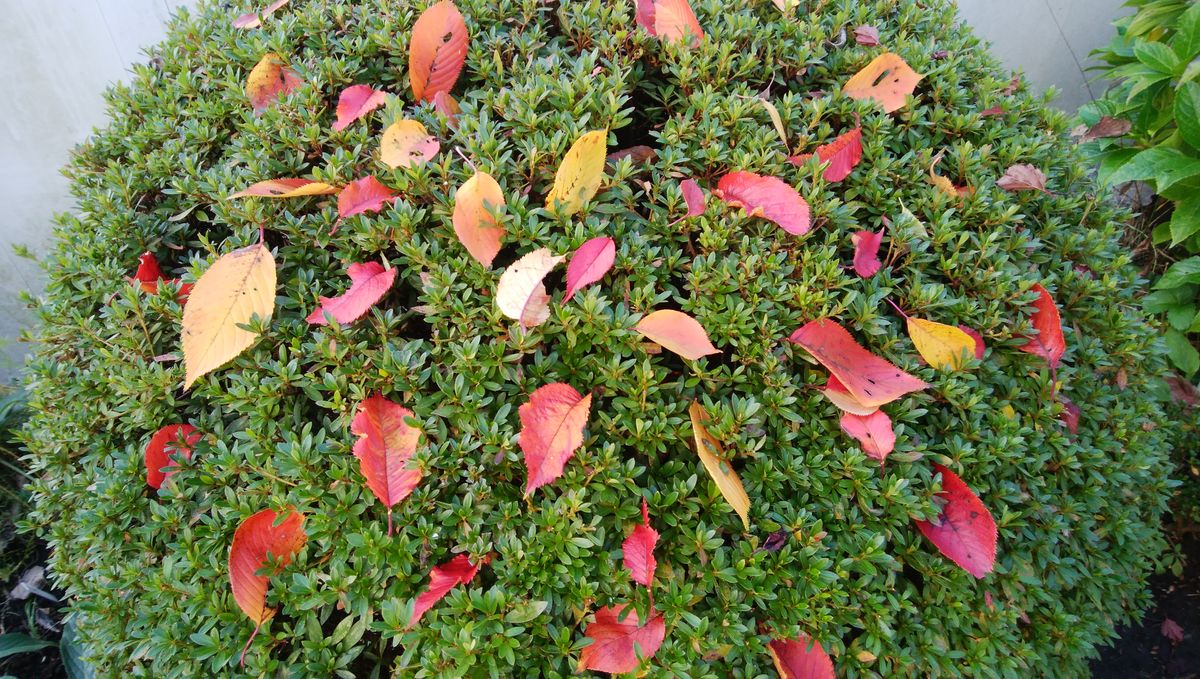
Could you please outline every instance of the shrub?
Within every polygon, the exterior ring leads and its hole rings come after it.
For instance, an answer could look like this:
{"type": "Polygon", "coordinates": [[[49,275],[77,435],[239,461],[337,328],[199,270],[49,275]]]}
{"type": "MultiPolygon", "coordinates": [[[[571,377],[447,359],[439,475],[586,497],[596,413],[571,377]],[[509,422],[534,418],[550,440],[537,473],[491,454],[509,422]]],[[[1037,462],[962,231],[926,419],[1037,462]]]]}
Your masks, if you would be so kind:
{"type": "Polygon", "coordinates": [[[955,18],[949,3],[888,0],[812,4],[786,15],[770,3],[693,2],[707,37],[695,47],[665,43],[635,28],[632,6],[595,1],[467,0],[459,5],[472,31],[457,126],[408,94],[406,38],[423,5],[294,1],[253,30],[235,30],[224,2],[182,14],[130,86],[110,91],[111,125],[79,150],[69,169],[80,209],[62,218],[41,315],[41,351],[29,367],[32,421],[24,433],[38,476],[32,524],[54,545],[53,574],[72,596],[80,635],[106,676],[566,676],[575,670],[592,612],[625,601],[663,614],[667,639],[645,666],[651,676],[750,677],[770,672],[769,640],[809,635],[831,653],[840,676],[1077,676],[1118,623],[1149,601],[1143,580],[1163,546],[1158,526],[1168,487],[1160,406],[1144,395],[1162,360],[1133,296],[1138,281],[1117,241],[1121,225],[1066,139],[1066,118],[1017,88],[955,18]],[[258,241],[261,228],[279,266],[274,313],[249,351],[183,390],[178,284],[147,293],[124,280],[147,249],[183,284],[197,280],[219,256],[258,241]],[[783,339],[806,321],[833,316],[871,350],[933,385],[888,405],[899,443],[883,468],[838,429],[838,412],[818,392],[826,373],[783,339]],[[395,510],[393,536],[351,453],[357,405],[376,392],[409,408],[425,436],[414,457],[425,478],[395,510]],[[615,268],[565,303],[560,273],[547,279],[553,300],[547,322],[524,330],[498,312],[493,297],[502,268],[539,247],[563,254],[602,234],[619,244],[615,268]],[[254,512],[299,509],[308,543],[270,581],[269,604],[277,609],[237,664],[252,628],[230,595],[226,562],[235,529],[254,512]],[[560,381],[594,397],[584,443],[560,477],[526,496],[518,410],[538,387],[560,381]],[[913,523],[938,515],[935,462],[957,472],[992,512],[1000,531],[996,570],[979,582],[939,554],[913,523]],[[717,201],[688,221],[677,181],[692,176],[709,189],[733,169],[779,176],[812,206],[813,231],[798,237],[717,201]],[[588,130],[607,128],[609,150],[650,144],[656,156],[613,162],[599,194],[575,217],[554,217],[541,204],[570,144],[588,130]],[[507,200],[505,245],[492,268],[481,267],[459,244],[450,221],[454,190],[472,175],[464,157],[499,180],[507,200]],[[334,200],[229,199],[257,180],[307,176],[341,186],[372,173],[401,197],[380,212],[337,221],[334,200]],[[893,114],[840,95],[841,84],[883,50],[854,42],[853,27],[877,25],[881,42],[925,76],[908,105],[893,114]],[[924,366],[886,299],[922,316],[981,330],[988,354],[957,371],[924,366]],[[398,273],[395,285],[364,319],[344,326],[306,323],[319,298],[344,291],[346,263],[386,260],[398,273]],[[843,182],[827,182],[815,162],[792,166],[757,93],[768,88],[795,150],[810,150],[861,122],[865,158],[843,182]],[[746,530],[689,448],[691,401],[700,402],[752,501],[746,530]],[[694,361],[649,351],[634,325],[652,309],[679,309],[700,321],[722,353],[694,361]],[[382,122],[403,110],[441,140],[442,152],[421,167],[391,170],[374,158],[382,122]],[[141,451],[153,432],[170,423],[191,423],[203,436],[161,492],[147,489],[141,451]],[[1026,351],[1038,282],[1051,291],[1064,317],[1068,352],[1056,375],[1026,351]],[[281,55],[304,83],[256,116],[242,91],[248,72],[267,52],[281,55]],[[646,498],[658,540],[654,593],[630,581],[620,550],[646,498]],[[406,630],[413,600],[456,553],[488,564],[406,630]],[[339,91],[366,82],[401,99],[336,133],[330,130],[339,91]],[[850,272],[851,232],[887,224],[885,268],[867,279],[850,272]],[[1044,170],[1050,192],[1000,190],[996,181],[1014,163],[1044,170]],[[950,196],[930,183],[930,165],[941,150],[940,175],[974,190],[950,196]],[[1077,434],[1061,425],[1063,393],[1082,410],[1077,434]]]}

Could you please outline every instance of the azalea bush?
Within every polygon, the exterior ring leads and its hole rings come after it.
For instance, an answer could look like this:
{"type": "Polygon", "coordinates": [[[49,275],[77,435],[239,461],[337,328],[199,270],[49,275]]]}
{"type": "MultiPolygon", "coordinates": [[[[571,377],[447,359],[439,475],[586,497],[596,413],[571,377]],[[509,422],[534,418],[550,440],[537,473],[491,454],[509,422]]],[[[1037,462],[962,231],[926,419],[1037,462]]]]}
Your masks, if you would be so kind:
{"type": "Polygon", "coordinates": [[[71,596],[74,625],[103,676],[557,676],[593,672],[699,677],[808,676],[1076,676],[1118,625],[1149,602],[1143,581],[1164,546],[1158,527],[1169,485],[1160,405],[1145,396],[1162,360],[1135,298],[1136,276],[1118,245],[1119,221],[1066,139],[1067,122],[997,67],[944,2],[809,3],[460,1],[431,4],[292,1],[262,5],[211,3],[181,14],[129,86],[110,91],[111,125],[79,150],[69,169],[79,209],[62,218],[41,313],[41,350],[29,368],[34,510],[28,522],[53,545],[52,575],[71,596]]]}

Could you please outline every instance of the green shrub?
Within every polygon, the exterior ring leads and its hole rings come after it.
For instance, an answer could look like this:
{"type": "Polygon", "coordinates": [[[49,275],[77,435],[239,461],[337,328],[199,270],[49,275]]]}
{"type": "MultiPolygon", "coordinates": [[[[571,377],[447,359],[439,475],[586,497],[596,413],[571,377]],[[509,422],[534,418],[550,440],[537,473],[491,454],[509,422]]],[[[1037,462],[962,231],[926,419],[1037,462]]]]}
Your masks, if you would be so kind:
{"type": "Polygon", "coordinates": [[[367,82],[409,98],[405,49],[418,4],[294,1],[253,32],[233,29],[225,2],[182,14],[131,85],[110,91],[112,121],[70,164],[79,211],[62,219],[41,314],[41,351],[29,368],[33,420],[24,433],[38,476],[32,524],[54,545],[53,574],[70,593],[80,635],[106,676],[568,676],[579,656],[587,614],[607,604],[648,599],[622,569],[620,548],[646,496],[660,537],[655,605],[666,618],[667,640],[647,666],[650,676],[757,677],[772,672],[766,642],[807,632],[832,653],[840,676],[1078,676],[1116,625],[1149,602],[1143,580],[1163,546],[1158,526],[1168,488],[1160,407],[1145,395],[1161,353],[1133,298],[1138,281],[1117,241],[1120,216],[1098,195],[1066,136],[1067,120],[1024,93],[1005,94],[1009,79],[942,1],[809,2],[787,18],[771,3],[693,2],[708,38],[695,49],[665,45],[636,28],[628,3],[469,0],[459,3],[472,32],[456,132],[425,103],[410,113],[442,140],[442,154],[419,169],[391,171],[374,159],[382,114],[332,133],[337,92],[367,82]],[[172,285],[148,295],[124,281],[143,250],[155,252],[170,276],[193,282],[217,256],[256,241],[261,226],[280,266],[275,314],[252,349],[184,392],[178,350],[181,309],[172,285]],[[825,376],[783,339],[805,321],[833,315],[869,348],[934,385],[888,406],[900,438],[884,469],[839,431],[837,411],[814,390],[825,376]],[[426,478],[395,511],[396,535],[385,538],[384,510],[362,484],[348,426],[358,403],[376,391],[413,409],[427,439],[417,455],[426,478]],[[492,298],[500,268],[538,246],[565,254],[597,234],[617,239],[617,266],[566,304],[555,278],[550,321],[523,332],[499,313],[492,298]],[[271,583],[269,602],[279,610],[236,665],[252,627],[230,597],[225,563],[235,527],[255,511],[289,505],[306,513],[307,546],[271,583]],[[585,443],[560,478],[525,498],[517,409],[537,387],[558,380],[595,395],[585,443]],[[936,516],[934,461],[958,472],[996,516],[1000,537],[996,571],[979,582],[938,554],[912,521],[936,516]],[[797,186],[812,206],[816,228],[801,238],[713,201],[704,216],[684,222],[678,179],[695,176],[706,188],[735,168],[776,175],[797,186]],[[541,200],[566,149],[582,132],[608,126],[610,150],[647,143],[658,151],[651,162],[618,161],[585,212],[570,219],[547,215],[541,200]],[[506,248],[491,271],[469,258],[450,227],[451,196],[472,171],[452,147],[499,180],[507,195],[506,248]],[[334,225],[337,211],[329,201],[228,200],[228,195],[264,178],[310,176],[341,185],[372,173],[403,196],[391,208],[334,225]],[[877,24],[884,43],[925,76],[908,106],[892,115],[839,95],[838,86],[882,51],[845,37],[858,24],[877,24]],[[887,298],[926,317],[982,330],[990,351],[966,370],[940,373],[922,364],[887,298]],[[400,271],[395,289],[362,321],[340,328],[305,323],[318,298],[345,290],[344,264],[383,258],[400,271]],[[1068,349],[1057,388],[1083,410],[1078,434],[1067,433],[1046,363],[1017,349],[1027,341],[1035,282],[1052,290],[1064,316],[1068,349]],[[863,121],[864,161],[845,182],[827,184],[815,166],[793,167],[755,93],[768,88],[797,149],[808,150],[863,121]],[[747,532],[689,449],[688,403],[702,402],[753,500],[747,532]],[[647,352],[633,326],[650,308],[677,307],[699,319],[723,353],[693,362],[647,352]],[[205,433],[191,460],[159,494],[145,487],[141,448],[158,427],[186,421],[205,433]],[[434,566],[461,552],[493,558],[469,586],[456,588],[409,632],[407,610],[434,566]],[[242,92],[248,71],[267,51],[284,55],[306,84],[258,117],[242,92]],[[866,280],[849,271],[851,233],[887,220],[888,267],[866,280]],[[1053,193],[1001,191],[994,182],[1015,162],[1042,168],[1053,193]],[[967,198],[944,196],[927,181],[933,155],[946,148],[939,172],[976,190],[967,198]],[[760,548],[779,529],[793,534],[778,551],[760,548]]]}

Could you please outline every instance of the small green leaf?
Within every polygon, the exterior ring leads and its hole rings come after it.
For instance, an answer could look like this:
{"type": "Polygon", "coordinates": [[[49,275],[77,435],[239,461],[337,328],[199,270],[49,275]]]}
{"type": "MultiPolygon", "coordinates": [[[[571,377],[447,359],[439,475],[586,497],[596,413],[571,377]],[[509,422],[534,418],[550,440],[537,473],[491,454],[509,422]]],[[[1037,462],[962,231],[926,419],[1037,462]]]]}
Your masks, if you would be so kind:
{"type": "Polygon", "coordinates": [[[1168,350],[1168,355],[1172,363],[1186,375],[1190,377],[1200,369],[1200,354],[1184,334],[1173,328],[1169,328],[1164,335],[1168,350]]]}
{"type": "Polygon", "coordinates": [[[541,600],[534,600],[521,603],[515,606],[505,617],[506,622],[514,624],[521,624],[526,623],[535,619],[543,613],[549,606],[549,602],[541,600]]]}
{"type": "Polygon", "coordinates": [[[0,635],[0,658],[7,657],[13,655],[35,651],[54,646],[54,642],[34,638],[22,633],[7,633],[0,635]]]}

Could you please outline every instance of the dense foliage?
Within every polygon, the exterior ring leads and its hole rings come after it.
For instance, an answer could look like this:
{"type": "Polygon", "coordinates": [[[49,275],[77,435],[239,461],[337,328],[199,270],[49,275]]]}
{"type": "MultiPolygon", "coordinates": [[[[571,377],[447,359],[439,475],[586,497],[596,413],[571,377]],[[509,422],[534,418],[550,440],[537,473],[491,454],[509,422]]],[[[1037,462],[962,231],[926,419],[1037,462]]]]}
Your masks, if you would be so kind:
{"type": "Polygon", "coordinates": [[[182,14],[129,86],[111,90],[112,124],[81,149],[70,167],[79,209],[62,220],[41,315],[43,348],[30,367],[32,421],[24,433],[37,477],[32,522],[54,546],[53,574],[72,596],[78,631],[104,676],[566,676],[576,669],[590,614],[621,601],[662,612],[666,640],[645,666],[650,676],[753,677],[771,673],[768,642],[808,635],[831,654],[839,676],[1077,676],[1119,622],[1148,602],[1142,581],[1164,544],[1157,529],[1168,486],[1160,408],[1144,394],[1162,362],[1133,295],[1138,281],[1116,239],[1121,225],[1066,140],[1066,119],[1015,87],[941,0],[814,1],[785,15],[772,2],[693,1],[705,40],[671,45],[636,28],[630,3],[466,0],[458,4],[471,32],[456,130],[428,103],[413,105],[406,67],[406,38],[423,4],[295,0],[252,31],[235,28],[226,2],[182,14]],[[262,228],[279,270],[273,316],[249,351],[183,390],[178,293],[226,252],[256,243],[262,228]],[[886,406],[899,439],[884,468],[839,430],[837,410],[817,391],[826,375],[784,338],[809,321],[833,316],[868,348],[932,385],[886,406]],[[561,273],[547,279],[555,300],[546,323],[522,329],[493,302],[499,271],[536,247],[566,254],[597,235],[615,239],[616,263],[603,280],[562,301],[561,273]],[[425,437],[414,456],[425,476],[391,517],[362,481],[350,427],[360,403],[377,392],[411,410],[425,437]],[[254,514],[299,509],[307,541],[272,580],[267,603],[277,609],[237,663],[252,628],[231,595],[227,562],[235,530],[254,514]],[[562,381],[592,398],[584,443],[559,477],[526,497],[518,410],[537,388],[562,381]],[[956,473],[985,502],[1000,530],[995,570],[979,581],[939,554],[913,522],[938,517],[934,462],[956,473]],[[812,208],[813,231],[798,237],[718,202],[688,221],[678,180],[692,176],[707,189],[734,169],[773,175],[798,188],[812,208]],[[585,131],[607,128],[609,150],[649,144],[656,156],[617,160],[584,212],[558,217],[541,207],[560,160],[585,131]],[[505,246],[489,270],[467,255],[450,224],[454,190],[473,174],[466,159],[498,180],[507,202],[505,246]],[[380,211],[338,220],[333,200],[229,199],[256,181],[305,176],[342,186],[371,173],[400,196],[380,211]],[[852,36],[857,25],[876,25],[880,42],[924,76],[908,104],[894,113],[840,95],[839,86],[881,52],[852,36]],[[989,349],[962,371],[924,366],[887,298],[912,313],[980,330],[989,349]],[[319,298],[344,292],[347,263],[385,260],[399,272],[393,289],[361,320],[349,325],[306,323],[319,298]],[[648,350],[635,326],[650,309],[676,308],[699,320],[720,352],[694,361],[648,350]],[[689,446],[691,401],[698,400],[752,500],[745,529],[689,446]],[[441,142],[442,153],[419,167],[391,169],[376,159],[379,126],[402,106],[441,142]],[[141,451],[160,426],[187,422],[203,434],[160,491],[147,487],[141,451]],[[1052,292],[1063,317],[1067,351],[1056,373],[1027,350],[1037,283],[1052,292]],[[785,162],[854,127],[862,121],[863,161],[842,182],[829,182],[817,165],[785,162]],[[302,82],[257,116],[243,91],[249,72],[268,53],[280,54],[302,82]],[[622,543],[642,518],[643,496],[657,537],[654,590],[635,584],[623,565],[622,543]],[[338,132],[331,131],[339,91],[365,82],[401,99],[338,132]],[[436,566],[465,561],[481,567],[409,627],[413,604],[436,566]],[[850,269],[853,232],[887,225],[880,272],[862,279],[850,269]],[[145,290],[126,281],[144,250],[154,252],[173,281],[145,290]],[[1005,191],[996,182],[1015,163],[1040,168],[1050,191],[1005,191]],[[767,89],[795,148],[785,148],[756,94],[767,89]],[[1063,394],[1081,409],[1077,434],[1063,426],[1063,394]],[[952,182],[948,193],[929,181],[939,151],[938,172],[952,182]]]}

